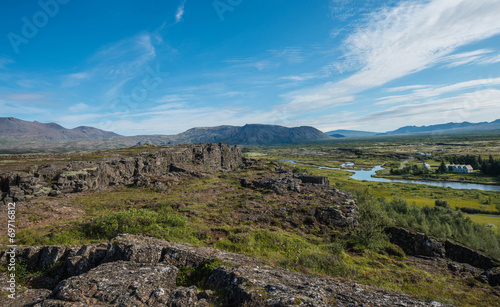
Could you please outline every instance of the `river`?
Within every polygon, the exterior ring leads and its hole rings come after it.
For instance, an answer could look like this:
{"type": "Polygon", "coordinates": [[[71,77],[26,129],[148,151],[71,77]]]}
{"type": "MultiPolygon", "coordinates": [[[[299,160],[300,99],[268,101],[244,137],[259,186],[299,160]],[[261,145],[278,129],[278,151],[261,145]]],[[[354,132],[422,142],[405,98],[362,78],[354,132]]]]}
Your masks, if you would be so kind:
{"type": "Polygon", "coordinates": [[[311,164],[304,164],[298,163],[294,160],[282,160],[285,162],[302,165],[306,165],[316,167],[319,169],[324,169],[341,170],[348,171],[352,173],[351,178],[353,179],[362,181],[363,180],[375,182],[384,182],[388,183],[390,182],[405,183],[422,184],[446,188],[448,187],[454,189],[474,189],[486,191],[495,191],[500,192],[500,185],[493,185],[470,183],[440,181],[409,180],[399,179],[392,179],[373,177],[372,176],[376,174],[376,172],[383,169],[382,165],[376,165],[373,169],[369,170],[354,170],[345,168],[341,168],[323,167],[311,164]]]}

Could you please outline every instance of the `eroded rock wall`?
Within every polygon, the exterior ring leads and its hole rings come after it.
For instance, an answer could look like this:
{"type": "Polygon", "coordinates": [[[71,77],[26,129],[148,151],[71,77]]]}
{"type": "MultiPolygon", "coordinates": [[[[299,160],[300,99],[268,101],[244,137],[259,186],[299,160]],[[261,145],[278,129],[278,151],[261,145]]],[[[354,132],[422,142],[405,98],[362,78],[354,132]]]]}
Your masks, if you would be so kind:
{"type": "Polygon", "coordinates": [[[143,152],[131,157],[122,156],[110,157],[95,161],[74,161],[63,163],[42,164],[32,167],[30,172],[16,172],[5,174],[0,174],[1,201],[6,202],[18,202],[34,197],[50,195],[50,196],[92,190],[104,189],[113,185],[124,185],[144,182],[148,183],[150,179],[164,175],[170,172],[189,171],[205,171],[235,170],[242,162],[241,151],[236,147],[223,142],[218,144],[186,144],[174,146],[166,146],[143,152]]]}

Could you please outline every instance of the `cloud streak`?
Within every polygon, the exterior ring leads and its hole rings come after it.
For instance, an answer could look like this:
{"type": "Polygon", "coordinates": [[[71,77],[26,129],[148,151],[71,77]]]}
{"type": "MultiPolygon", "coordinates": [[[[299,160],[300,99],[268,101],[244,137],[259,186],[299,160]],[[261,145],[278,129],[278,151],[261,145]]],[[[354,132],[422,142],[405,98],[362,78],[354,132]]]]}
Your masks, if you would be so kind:
{"type": "Polygon", "coordinates": [[[295,105],[300,102],[310,108],[315,106],[322,107],[322,101],[359,93],[365,90],[375,88],[394,80],[429,68],[441,62],[458,48],[500,34],[500,19],[498,15],[500,8],[500,2],[496,0],[436,0],[432,1],[409,1],[392,8],[385,8],[369,15],[365,22],[355,31],[345,39],[344,44],[345,54],[342,66],[355,71],[352,75],[339,81],[326,83],[322,85],[297,91],[289,95],[290,104],[295,105]]]}
{"type": "Polygon", "coordinates": [[[178,23],[183,20],[182,19],[185,12],[184,9],[186,0],[182,0],[180,4],[177,9],[175,16],[175,23],[178,23]]]}

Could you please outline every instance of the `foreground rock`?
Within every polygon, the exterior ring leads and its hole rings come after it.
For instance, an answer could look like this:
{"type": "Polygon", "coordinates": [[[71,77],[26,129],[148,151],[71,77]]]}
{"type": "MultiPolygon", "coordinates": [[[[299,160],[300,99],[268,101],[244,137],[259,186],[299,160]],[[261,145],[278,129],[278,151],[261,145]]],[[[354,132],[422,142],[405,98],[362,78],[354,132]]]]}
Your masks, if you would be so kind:
{"type": "MultiPolygon", "coordinates": [[[[81,246],[28,247],[19,251],[19,258],[36,267],[51,264],[52,276],[56,276],[60,279],[55,287],[43,282],[33,285],[47,289],[29,290],[18,294],[15,300],[4,298],[0,303],[4,306],[186,306],[207,306],[211,303],[226,306],[396,306],[436,306],[436,303],[430,303],[414,299],[407,295],[386,292],[375,288],[346,282],[338,279],[310,276],[282,269],[270,267],[258,260],[241,255],[214,249],[132,235],[120,235],[106,244],[81,246]],[[200,265],[217,258],[223,264],[210,270],[203,281],[205,289],[200,291],[196,286],[179,286],[177,282],[180,272],[189,266],[198,269],[200,265]]],[[[0,253],[0,258],[6,255],[0,253]]]]}
{"type": "Polygon", "coordinates": [[[94,161],[82,161],[60,162],[33,166],[29,172],[11,172],[7,174],[0,174],[0,198],[4,203],[23,201],[30,198],[44,196],[54,196],[69,193],[103,189],[114,185],[149,184],[151,180],[165,175],[171,172],[183,172],[233,170],[242,164],[241,151],[236,147],[223,142],[218,144],[187,144],[175,146],[166,146],[143,151],[134,156],[124,156],[110,157],[94,161]]]}

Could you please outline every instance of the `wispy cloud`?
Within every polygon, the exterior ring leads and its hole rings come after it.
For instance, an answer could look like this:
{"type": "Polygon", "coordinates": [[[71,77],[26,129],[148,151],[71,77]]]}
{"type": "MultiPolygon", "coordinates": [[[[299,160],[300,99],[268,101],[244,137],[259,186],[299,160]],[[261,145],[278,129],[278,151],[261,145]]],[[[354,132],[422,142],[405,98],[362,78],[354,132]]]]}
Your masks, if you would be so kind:
{"type": "Polygon", "coordinates": [[[446,66],[450,68],[459,66],[463,65],[474,64],[487,64],[483,62],[491,58],[491,54],[495,51],[488,49],[480,49],[472,51],[459,53],[448,56],[443,58],[443,62],[450,62],[446,66]]]}
{"type": "MultiPolygon", "coordinates": [[[[112,43],[102,48],[93,55],[89,61],[93,71],[97,71],[105,74],[108,78],[112,78],[118,76],[132,75],[143,70],[145,65],[150,61],[156,57],[156,50],[152,42],[152,36],[148,33],[144,33],[124,39],[120,41],[112,43]]],[[[82,72],[86,74],[90,72],[82,72]]]]}
{"type": "Polygon", "coordinates": [[[182,19],[184,14],[184,9],[186,0],[182,0],[180,4],[177,9],[175,16],[175,23],[179,23],[182,19]]]}
{"type": "Polygon", "coordinates": [[[245,109],[229,107],[227,108],[203,107],[192,107],[177,103],[168,103],[143,112],[136,112],[133,114],[123,114],[118,112],[112,113],[95,113],[81,114],[77,121],[76,115],[72,116],[62,116],[56,121],[69,126],[75,121],[106,130],[110,130],[123,135],[158,134],[175,134],[193,128],[193,122],[199,127],[203,126],[234,125],[240,126],[249,123],[268,123],[276,120],[276,114],[272,112],[252,111],[245,109]],[[107,122],[105,118],[113,118],[112,122],[107,122]]]}
{"type": "Polygon", "coordinates": [[[337,82],[331,82],[290,94],[290,104],[301,102],[309,107],[313,105],[321,106],[323,101],[354,94],[383,85],[391,81],[423,70],[442,62],[444,58],[454,52],[458,48],[500,34],[500,19],[498,15],[500,8],[500,2],[496,0],[434,0],[432,1],[413,1],[403,2],[397,6],[385,8],[369,15],[356,31],[347,37],[344,42],[345,54],[343,62],[348,69],[356,71],[350,76],[337,82]]]}
{"type": "Polygon", "coordinates": [[[0,55],[0,69],[3,69],[5,66],[9,64],[14,63],[14,59],[13,61],[10,57],[1,57],[0,55]]]}
{"type": "Polygon", "coordinates": [[[385,9],[371,15],[369,21],[361,28],[346,40],[348,51],[348,58],[362,64],[362,69],[352,76],[339,83],[343,85],[364,88],[379,86],[397,78],[423,70],[432,66],[461,46],[500,34],[500,19],[497,14],[500,9],[500,2],[493,0],[479,0],[475,1],[461,0],[435,0],[430,2],[405,2],[393,9],[385,9]]]}
{"type": "Polygon", "coordinates": [[[52,93],[30,92],[23,92],[19,93],[7,93],[0,96],[0,98],[7,102],[13,103],[19,105],[19,106],[24,105],[24,106],[29,105],[36,105],[50,107],[60,107],[61,104],[51,101],[50,96],[52,96],[52,93]]]}
{"type": "Polygon", "coordinates": [[[478,122],[496,120],[500,111],[500,90],[496,89],[484,89],[476,91],[462,94],[456,96],[439,99],[434,99],[423,102],[411,102],[401,105],[394,106],[383,110],[373,112],[363,115],[342,117],[337,116],[333,125],[322,119],[316,123],[318,127],[328,130],[340,129],[346,127],[354,129],[367,130],[374,130],[373,127],[377,127],[378,131],[387,131],[395,129],[399,127],[410,125],[424,125],[437,124],[445,122],[461,122],[465,121],[478,122]]]}
{"type": "Polygon", "coordinates": [[[295,75],[291,75],[282,77],[279,79],[293,81],[297,82],[311,80],[309,79],[314,79],[318,77],[317,75],[309,73],[304,73],[306,74],[295,75]]]}
{"type": "Polygon", "coordinates": [[[75,73],[67,75],[63,77],[64,80],[61,86],[64,87],[71,87],[79,85],[81,81],[86,80],[88,80],[91,76],[92,75],[88,72],[81,72],[79,73],[75,73]]]}
{"type": "MultiPolygon", "coordinates": [[[[377,99],[379,101],[374,105],[379,105],[399,103],[403,102],[412,101],[434,97],[449,93],[465,90],[473,88],[477,88],[480,90],[491,87],[496,87],[500,85],[500,78],[489,78],[487,79],[483,79],[473,80],[467,81],[445,86],[437,87],[429,87],[431,86],[423,87],[417,85],[413,92],[405,95],[399,95],[384,97],[377,99]]],[[[413,86],[409,86],[406,88],[410,88],[413,86]]]]}

